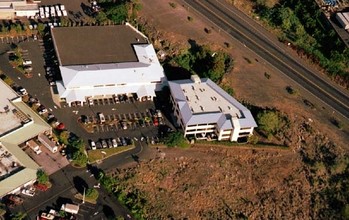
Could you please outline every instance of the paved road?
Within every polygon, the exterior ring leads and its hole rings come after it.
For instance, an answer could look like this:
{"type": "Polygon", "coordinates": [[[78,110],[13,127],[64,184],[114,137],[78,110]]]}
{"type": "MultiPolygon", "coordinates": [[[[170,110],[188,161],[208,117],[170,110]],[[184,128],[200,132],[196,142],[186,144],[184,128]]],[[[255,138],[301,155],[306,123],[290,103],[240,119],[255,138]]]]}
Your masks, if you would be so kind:
{"type": "Polygon", "coordinates": [[[203,1],[195,0],[183,0],[188,5],[188,9],[191,8],[200,14],[204,16],[213,23],[232,37],[236,39],[252,50],[261,57],[283,73],[325,103],[334,110],[349,120],[349,97],[347,92],[337,88],[330,83],[325,79],[323,79],[316,73],[293,58],[283,49],[276,43],[257,29],[258,24],[253,21],[246,15],[240,12],[235,8],[226,4],[219,0],[207,0],[203,1]]]}
{"type": "MultiPolygon", "coordinates": [[[[106,219],[112,216],[122,216],[126,219],[131,219],[127,217],[130,212],[123,206],[103,188],[98,189],[100,195],[95,206],[89,203],[81,204],[80,201],[74,198],[74,195],[79,191],[79,187],[84,186],[90,188],[97,183],[97,181],[86,168],[76,169],[69,165],[49,177],[54,186],[46,192],[37,192],[34,198],[27,197],[22,205],[15,207],[12,211],[16,212],[23,211],[28,214],[28,219],[36,219],[37,214],[41,211],[48,210],[51,208],[59,209],[61,205],[66,202],[76,204],[80,204],[80,210],[77,217],[80,219],[106,219]]],[[[147,159],[155,156],[155,151],[148,148],[146,144],[138,141],[135,149],[120,154],[106,159],[101,164],[93,165],[96,167],[103,170],[108,173],[125,164],[135,162],[139,160],[147,159]]]]}

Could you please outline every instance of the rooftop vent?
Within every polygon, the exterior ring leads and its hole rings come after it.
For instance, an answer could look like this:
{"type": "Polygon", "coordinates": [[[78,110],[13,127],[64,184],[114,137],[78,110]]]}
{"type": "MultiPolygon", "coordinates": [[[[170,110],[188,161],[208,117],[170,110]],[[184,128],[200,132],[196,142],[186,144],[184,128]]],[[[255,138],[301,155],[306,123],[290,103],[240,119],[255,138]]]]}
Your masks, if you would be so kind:
{"type": "Polygon", "coordinates": [[[197,100],[200,100],[198,96],[199,95],[195,95],[197,100]]]}
{"type": "Polygon", "coordinates": [[[189,101],[191,100],[187,97],[189,96],[186,96],[186,100],[189,101]]]}
{"type": "Polygon", "coordinates": [[[221,113],[222,112],[223,112],[222,108],[219,106],[218,107],[221,113]]]}
{"type": "Polygon", "coordinates": [[[192,90],[195,90],[195,88],[192,84],[192,90]]]}
{"type": "Polygon", "coordinates": [[[228,106],[228,109],[231,110],[231,108],[232,107],[228,106]]]}
{"type": "Polygon", "coordinates": [[[186,93],[186,91],[187,90],[183,89],[183,92],[186,93]]]}
{"type": "Polygon", "coordinates": [[[193,75],[191,75],[191,80],[195,83],[201,83],[201,80],[199,76],[195,74],[193,75]]]}
{"type": "Polygon", "coordinates": [[[203,106],[200,106],[201,110],[204,111],[204,110],[203,106]]]}

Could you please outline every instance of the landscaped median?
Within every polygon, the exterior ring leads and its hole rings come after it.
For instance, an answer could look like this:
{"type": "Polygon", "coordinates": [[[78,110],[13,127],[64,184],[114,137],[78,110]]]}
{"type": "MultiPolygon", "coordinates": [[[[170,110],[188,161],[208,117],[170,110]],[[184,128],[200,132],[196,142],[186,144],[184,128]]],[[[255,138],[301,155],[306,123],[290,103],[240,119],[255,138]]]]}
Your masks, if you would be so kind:
{"type": "Polygon", "coordinates": [[[89,150],[87,153],[88,155],[89,163],[94,163],[101,160],[105,159],[116,154],[118,154],[135,148],[135,146],[134,145],[130,145],[128,146],[122,146],[114,148],[109,148],[93,150],[89,150]]]}

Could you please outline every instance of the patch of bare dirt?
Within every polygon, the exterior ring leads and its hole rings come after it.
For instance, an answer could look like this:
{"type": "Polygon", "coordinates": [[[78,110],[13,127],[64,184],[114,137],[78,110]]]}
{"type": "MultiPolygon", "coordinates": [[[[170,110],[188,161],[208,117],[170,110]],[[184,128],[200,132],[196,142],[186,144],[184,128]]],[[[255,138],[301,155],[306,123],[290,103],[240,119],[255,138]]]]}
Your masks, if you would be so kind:
{"type": "Polygon", "coordinates": [[[137,190],[145,192],[147,200],[147,219],[163,219],[171,217],[175,219],[229,219],[246,216],[253,219],[260,218],[270,218],[305,219],[309,216],[310,193],[308,184],[299,158],[292,151],[271,149],[261,150],[252,150],[235,148],[203,147],[198,146],[184,151],[179,149],[162,149],[166,156],[163,160],[159,158],[140,163],[137,167],[131,168],[123,172],[132,173],[133,178],[127,180],[128,190],[137,190]]]}

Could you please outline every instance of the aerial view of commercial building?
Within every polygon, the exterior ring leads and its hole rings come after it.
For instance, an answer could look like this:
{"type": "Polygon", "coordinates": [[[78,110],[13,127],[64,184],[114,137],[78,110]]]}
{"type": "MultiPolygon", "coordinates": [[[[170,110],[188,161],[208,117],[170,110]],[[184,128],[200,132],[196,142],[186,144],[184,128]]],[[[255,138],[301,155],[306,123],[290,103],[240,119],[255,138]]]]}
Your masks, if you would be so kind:
{"type": "Polygon", "coordinates": [[[227,93],[212,81],[206,78],[201,79],[196,75],[192,75],[191,79],[172,81],[169,82],[169,86],[171,94],[171,102],[173,106],[174,114],[177,120],[178,125],[182,128],[184,135],[189,138],[192,137],[198,139],[211,139],[237,141],[240,137],[246,137],[252,135],[254,127],[258,127],[250,111],[227,93]]]}
{"type": "Polygon", "coordinates": [[[45,133],[51,133],[51,127],[45,121],[23,102],[21,97],[14,92],[4,81],[0,80],[0,121],[2,122],[0,125],[0,197],[1,197],[9,193],[16,193],[23,187],[33,184],[36,180],[37,176],[36,175],[39,165],[35,162],[23,151],[19,145],[25,143],[29,140],[36,137],[40,134],[45,133]]]}
{"type": "Polygon", "coordinates": [[[152,99],[155,95],[155,91],[160,91],[166,80],[163,69],[159,62],[153,46],[149,42],[146,36],[138,31],[130,25],[107,26],[60,27],[50,29],[59,64],[62,79],[56,82],[60,99],[69,105],[73,102],[77,102],[81,104],[90,98],[112,97],[117,94],[136,95],[140,100],[145,99],[152,99]]]}

